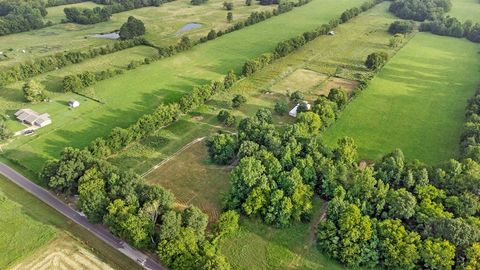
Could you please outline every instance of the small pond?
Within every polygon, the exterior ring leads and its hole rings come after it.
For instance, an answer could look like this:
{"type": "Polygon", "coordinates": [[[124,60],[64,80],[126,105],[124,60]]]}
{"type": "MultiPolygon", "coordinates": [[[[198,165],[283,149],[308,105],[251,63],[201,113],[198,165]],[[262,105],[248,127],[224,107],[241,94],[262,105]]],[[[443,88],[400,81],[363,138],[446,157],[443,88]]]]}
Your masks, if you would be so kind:
{"type": "Polygon", "coordinates": [[[91,37],[93,37],[97,38],[112,39],[118,39],[120,38],[119,33],[120,32],[111,32],[113,33],[96,34],[91,37]]]}
{"type": "Polygon", "coordinates": [[[201,28],[204,25],[197,23],[188,23],[183,26],[177,31],[177,35],[183,34],[183,33],[193,29],[201,28]]]}

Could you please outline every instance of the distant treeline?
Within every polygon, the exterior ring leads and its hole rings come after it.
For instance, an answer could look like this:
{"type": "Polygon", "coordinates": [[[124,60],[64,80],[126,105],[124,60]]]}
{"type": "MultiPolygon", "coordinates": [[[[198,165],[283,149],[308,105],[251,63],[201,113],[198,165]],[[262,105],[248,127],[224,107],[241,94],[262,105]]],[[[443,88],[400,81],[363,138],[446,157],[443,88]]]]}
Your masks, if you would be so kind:
{"type": "Polygon", "coordinates": [[[389,9],[390,12],[403,19],[410,19],[418,21],[431,20],[438,17],[447,12],[451,9],[452,5],[450,0],[395,0],[391,5],[389,9]]]}
{"type": "Polygon", "coordinates": [[[480,43],[480,23],[473,24],[473,22],[469,20],[462,24],[458,19],[451,17],[443,17],[443,16],[432,21],[423,22],[420,26],[419,31],[430,32],[434,34],[445,36],[460,37],[458,38],[464,37],[473,42],[480,43]]]}
{"type": "Polygon", "coordinates": [[[104,7],[96,7],[92,9],[82,8],[65,8],[64,11],[67,19],[63,22],[71,22],[81,24],[93,24],[109,20],[112,14],[144,7],[153,6],[159,6],[164,3],[170,1],[166,0],[136,0],[132,1],[120,0],[94,0],[93,2],[100,4],[105,5],[104,7]]]}
{"type": "Polygon", "coordinates": [[[476,161],[476,162],[480,162],[480,86],[474,97],[470,99],[468,105],[466,109],[466,122],[464,127],[464,131],[461,137],[461,143],[460,143],[462,155],[465,158],[470,158],[476,161]]]}
{"type": "Polygon", "coordinates": [[[112,45],[108,45],[103,47],[93,48],[83,52],[81,51],[73,51],[55,54],[55,55],[38,58],[31,62],[17,65],[4,70],[0,71],[0,85],[4,85],[15,82],[25,80],[37,75],[59,69],[72,64],[76,64],[100,55],[104,55],[122,50],[140,45],[150,45],[144,38],[135,38],[130,40],[119,41],[112,45]]]}
{"type": "Polygon", "coordinates": [[[52,7],[66,5],[74,4],[83,2],[87,2],[90,0],[46,0],[48,1],[44,1],[46,7],[52,7]]]}
{"type": "Polygon", "coordinates": [[[44,23],[44,18],[47,14],[45,3],[38,0],[34,1],[10,0],[6,0],[1,2],[0,3],[0,36],[27,31],[44,27],[50,23],[44,23]]]}

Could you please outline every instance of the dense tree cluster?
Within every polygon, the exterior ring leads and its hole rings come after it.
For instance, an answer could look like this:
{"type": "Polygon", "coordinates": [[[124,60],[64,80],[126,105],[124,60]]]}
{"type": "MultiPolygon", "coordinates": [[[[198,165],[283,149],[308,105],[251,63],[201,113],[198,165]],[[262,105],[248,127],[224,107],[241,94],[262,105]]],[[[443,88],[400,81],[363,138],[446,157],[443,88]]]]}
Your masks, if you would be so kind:
{"type": "Polygon", "coordinates": [[[469,100],[468,105],[466,111],[466,122],[464,127],[464,131],[461,137],[461,142],[460,144],[463,157],[470,158],[476,161],[476,162],[480,162],[480,88],[473,97],[469,100]]]}
{"type": "Polygon", "coordinates": [[[92,9],[84,8],[72,7],[70,8],[65,8],[64,11],[66,18],[64,22],[69,22],[81,24],[95,24],[100,22],[104,22],[109,20],[112,14],[105,8],[96,7],[92,9]]]}
{"type": "Polygon", "coordinates": [[[418,21],[423,21],[429,19],[433,19],[437,17],[442,15],[447,12],[451,9],[452,5],[450,0],[395,0],[390,6],[389,11],[399,17],[403,19],[410,19],[418,21]]]}
{"type": "Polygon", "coordinates": [[[229,111],[225,110],[222,110],[218,113],[217,118],[222,124],[223,124],[228,127],[231,127],[235,125],[236,123],[236,119],[234,115],[229,111]]]}
{"type": "Polygon", "coordinates": [[[85,0],[46,0],[45,2],[45,6],[48,7],[53,7],[58,6],[67,5],[84,2],[88,2],[85,0]]]}
{"type": "Polygon", "coordinates": [[[129,16],[128,20],[121,27],[119,33],[121,39],[132,39],[132,38],[144,35],[146,30],[143,22],[140,20],[132,16],[129,16]]]}
{"type": "Polygon", "coordinates": [[[445,17],[442,16],[435,19],[435,20],[423,22],[420,26],[419,31],[430,32],[439,35],[446,36],[459,37],[457,38],[465,37],[473,42],[480,43],[480,23],[473,24],[472,21],[467,21],[462,24],[457,18],[447,16],[445,17]]]}
{"type": "Polygon", "coordinates": [[[374,71],[378,70],[382,67],[384,66],[388,59],[388,54],[384,52],[375,52],[368,55],[366,60],[365,62],[365,66],[369,69],[374,71]]]}
{"type": "Polygon", "coordinates": [[[9,139],[10,138],[13,136],[13,133],[9,130],[4,121],[0,119],[0,141],[9,139]]]}
{"type": "Polygon", "coordinates": [[[7,68],[0,71],[0,85],[4,85],[15,82],[29,79],[29,78],[67,66],[72,64],[76,64],[95,57],[108,54],[122,50],[140,45],[150,45],[144,38],[136,38],[131,40],[115,42],[113,45],[102,46],[104,47],[93,48],[86,51],[71,51],[38,58],[28,63],[24,63],[7,68]]]}
{"type": "Polygon", "coordinates": [[[51,24],[51,22],[46,24],[44,21],[44,17],[48,14],[44,2],[37,0],[32,1],[12,0],[5,0],[0,3],[0,36],[27,31],[44,27],[51,24]]]}
{"type": "MultiPolygon", "coordinates": [[[[417,161],[407,162],[401,151],[397,150],[386,155],[374,166],[361,169],[353,164],[347,172],[332,178],[324,178],[319,191],[320,195],[328,198],[333,196],[328,208],[328,219],[320,224],[318,234],[319,248],[334,258],[350,266],[367,266],[372,267],[378,265],[386,269],[463,269],[468,253],[480,239],[480,220],[478,216],[480,205],[478,185],[480,177],[479,164],[469,159],[460,162],[453,160],[442,166],[435,168],[429,168],[417,161]]],[[[349,156],[357,156],[354,152],[349,156]]]]}
{"type": "Polygon", "coordinates": [[[155,6],[157,7],[164,3],[169,2],[171,1],[169,0],[93,0],[93,2],[103,5],[105,5],[105,7],[110,14],[112,14],[140,8],[144,7],[155,6]]]}
{"type": "Polygon", "coordinates": [[[406,34],[410,33],[414,30],[415,24],[413,21],[396,21],[392,23],[391,23],[389,27],[388,32],[392,34],[398,34],[398,33],[402,34],[406,34]]]}
{"type": "Polygon", "coordinates": [[[25,83],[22,88],[23,93],[26,101],[31,103],[35,103],[45,101],[47,98],[45,91],[43,86],[37,82],[33,80],[32,80],[25,83]]]}
{"type": "Polygon", "coordinates": [[[234,231],[238,228],[238,214],[231,212],[223,214],[216,225],[215,234],[207,234],[206,229],[208,222],[208,216],[192,205],[181,211],[175,211],[172,206],[174,199],[173,195],[159,186],[145,184],[140,176],[130,171],[123,171],[103,160],[95,157],[88,151],[71,148],[66,148],[62,154],[60,160],[49,161],[44,168],[41,175],[51,189],[70,195],[78,194],[79,199],[78,206],[91,222],[98,223],[104,223],[112,233],[126,240],[135,247],[156,251],[161,260],[171,269],[231,269],[224,257],[218,254],[216,244],[218,238],[234,231]]]}

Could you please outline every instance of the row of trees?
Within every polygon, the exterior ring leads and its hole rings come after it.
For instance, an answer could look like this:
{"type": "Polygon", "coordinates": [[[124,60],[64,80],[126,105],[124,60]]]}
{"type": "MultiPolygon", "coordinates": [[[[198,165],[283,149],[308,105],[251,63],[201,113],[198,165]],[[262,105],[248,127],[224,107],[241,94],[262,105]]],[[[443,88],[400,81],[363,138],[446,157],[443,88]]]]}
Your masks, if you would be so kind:
{"type": "Polygon", "coordinates": [[[0,36],[27,31],[34,29],[39,29],[51,24],[52,23],[44,23],[44,17],[48,14],[44,2],[38,0],[32,1],[10,0],[5,0],[0,3],[0,36]]]}
{"type": "Polygon", "coordinates": [[[403,19],[409,19],[418,21],[431,20],[436,18],[451,10],[452,5],[450,0],[396,0],[390,5],[389,10],[390,12],[403,19]]]}
{"type": "Polygon", "coordinates": [[[66,18],[62,22],[69,22],[81,24],[95,24],[100,22],[104,22],[109,20],[112,14],[105,8],[96,7],[92,9],[84,8],[72,7],[70,8],[65,8],[64,11],[66,18]]]}
{"type": "Polygon", "coordinates": [[[41,74],[65,67],[72,64],[76,64],[95,57],[112,53],[129,48],[141,45],[146,45],[150,46],[149,42],[142,38],[134,38],[134,39],[123,41],[119,41],[111,45],[90,49],[86,51],[73,51],[55,54],[56,55],[41,57],[36,59],[31,62],[19,64],[0,71],[0,86],[19,81],[22,81],[41,74]]]}
{"type": "Polygon", "coordinates": [[[461,147],[462,156],[466,158],[470,158],[476,161],[476,162],[480,162],[480,88],[473,97],[469,100],[468,105],[466,111],[466,122],[464,126],[464,131],[461,137],[460,145],[461,147]]]}
{"type": "Polygon", "coordinates": [[[124,71],[120,69],[112,70],[108,69],[104,71],[95,72],[95,73],[88,71],[78,74],[68,75],[63,78],[62,83],[62,88],[63,92],[78,92],[82,89],[92,85],[98,81],[104,80],[124,73],[124,71]]]}
{"type": "Polygon", "coordinates": [[[140,176],[130,171],[123,171],[103,160],[92,156],[89,151],[70,148],[65,148],[59,160],[49,161],[44,168],[41,175],[51,189],[67,195],[79,195],[78,206],[91,223],[104,223],[112,233],[126,240],[135,247],[156,252],[164,264],[171,269],[230,269],[228,262],[217,252],[217,241],[223,236],[234,231],[238,228],[238,214],[234,212],[227,212],[221,215],[211,234],[207,232],[208,216],[192,205],[180,211],[173,209],[174,196],[159,186],[145,184],[140,176]]]}
{"type": "Polygon", "coordinates": [[[473,42],[480,43],[480,23],[473,24],[473,22],[469,20],[462,24],[459,20],[453,17],[445,16],[447,17],[442,16],[435,19],[435,20],[423,22],[420,26],[419,30],[421,31],[430,32],[434,34],[445,36],[459,37],[460,38],[465,37],[473,42]]]}

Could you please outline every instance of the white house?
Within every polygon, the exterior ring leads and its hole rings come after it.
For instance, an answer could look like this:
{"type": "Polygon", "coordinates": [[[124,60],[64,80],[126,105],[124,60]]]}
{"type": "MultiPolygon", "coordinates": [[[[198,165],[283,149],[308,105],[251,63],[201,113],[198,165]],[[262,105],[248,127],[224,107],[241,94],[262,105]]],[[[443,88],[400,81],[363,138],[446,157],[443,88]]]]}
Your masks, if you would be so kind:
{"type": "Polygon", "coordinates": [[[75,100],[72,100],[68,102],[68,104],[71,108],[75,108],[80,106],[80,103],[79,102],[75,100]]]}
{"type": "MultiPolygon", "coordinates": [[[[297,117],[297,112],[298,108],[300,105],[300,103],[296,105],[289,113],[289,115],[293,117],[297,117]]],[[[307,110],[310,110],[311,109],[311,105],[309,103],[305,102],[304,103],[306,104],[307,110]]]]}

